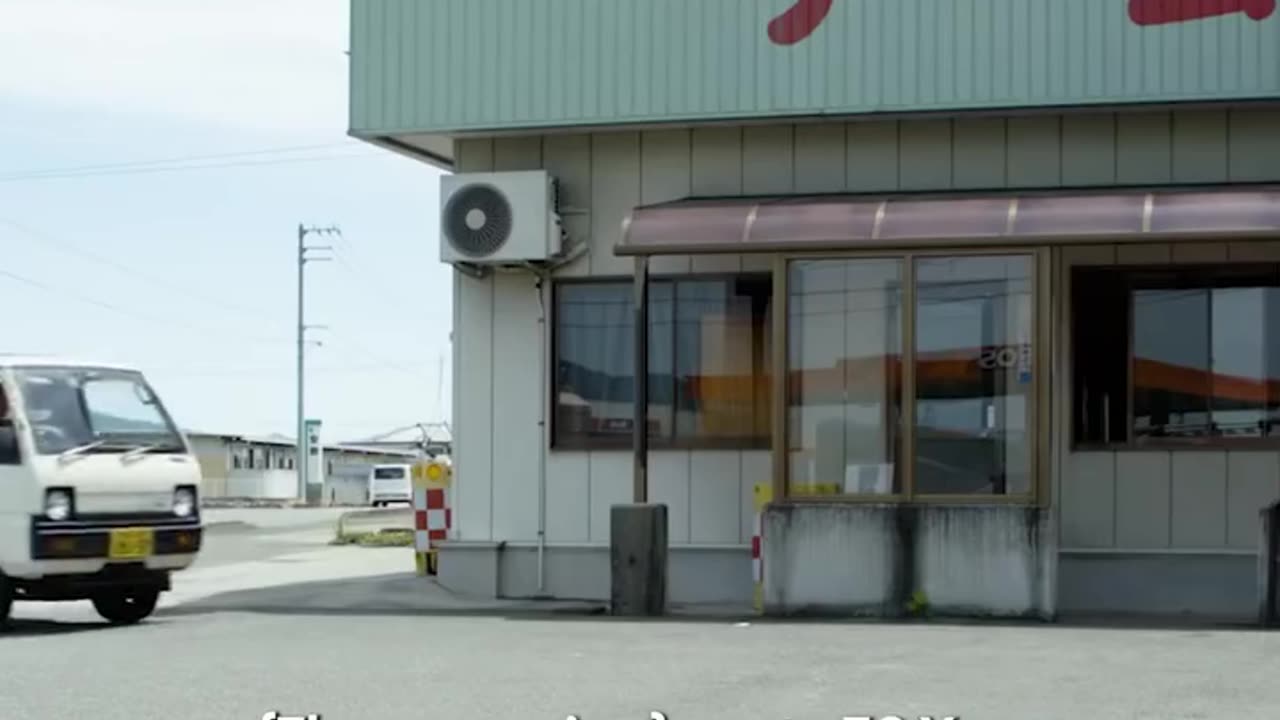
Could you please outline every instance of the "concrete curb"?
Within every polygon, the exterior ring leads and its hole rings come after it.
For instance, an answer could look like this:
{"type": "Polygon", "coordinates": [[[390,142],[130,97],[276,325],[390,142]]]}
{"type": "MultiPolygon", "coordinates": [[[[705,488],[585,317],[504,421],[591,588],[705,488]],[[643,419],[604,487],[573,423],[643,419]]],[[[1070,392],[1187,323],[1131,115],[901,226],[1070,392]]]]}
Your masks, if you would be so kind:
{"type": "Polygon", "coordinates": [[[398,508],[356,510],[343,513],[337,518],[335,525],[336,536],[341,536],[349,531],[366,532],[381,532],[413,529],[413,509],[398,508]]]}

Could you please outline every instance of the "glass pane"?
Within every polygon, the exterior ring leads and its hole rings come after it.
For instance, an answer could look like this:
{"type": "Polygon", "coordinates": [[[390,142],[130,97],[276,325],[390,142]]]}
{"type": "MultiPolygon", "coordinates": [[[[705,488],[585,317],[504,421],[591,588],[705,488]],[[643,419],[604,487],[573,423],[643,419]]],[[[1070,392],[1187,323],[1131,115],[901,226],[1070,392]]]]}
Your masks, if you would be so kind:
{"type": "Polygon", "coordinates": [[[825,494],[888,494],[900,492],[899,454],[901,437],[901,317],[903,262],[896,260],[823,260],[792,262],[789,271],[788,308],[789,405],[788,450],[790,493],[794,496],[825,494]]]}
{"type": "MultiPolygon", "coordinates": [[[[630,440],[633,426],[634,342],[633,286],[629,283],[582,283],[557,286],[555,319],[557,388],[555,426],[557,443],[614,442],[621,446],[630,440]]],[[[669,283],[653,282],[650,287],[649,388],[649,432],[652,437],[670,437],[673,430],[673,383],[672,336],[674,329],[673,289],[669,283]]]]}
{"type": "Polygon", "coordinates": [[[1133,294],[1133,366],[1134,432],[1136,438],[1153,437],[1199,437],[1210,434],[1209,402],[1212,392],[1210,365],[1211,338],[1209,330],[1211,289],[1206,288],[1136,290],[1133,294]]]}
{"type": "Polygon", "coordinates": [[[1032,489],[1032,443],[1031,401],[1033,390],[1033,262],[1030,256],[929,258],[917,262],[916,355],[916,492],[922,494],[1025,494],[1032,489]]]}
{"type": "Polygon", "coordinates": [[[1268,406],[1269,373],[1267,351],[1268,334],[1264,331],[1267,306],[1274,303],[1275,289],[1258,287],[1216,288],[1212,293],[1212,420],[1215,431],[1226,437],[1258,437],[1268,434],[1270,410],[1268,406]]]}
{"type": "Polygon", "coordinates": [[[675,354],[677,407],[676,432],[678,440],[701,441],[735,441],[739,444],[767,443],[769,432],[769,376],[766,369],[769,350],[767,341],[771,283],[769,276],[676,281],[675,354]]]}

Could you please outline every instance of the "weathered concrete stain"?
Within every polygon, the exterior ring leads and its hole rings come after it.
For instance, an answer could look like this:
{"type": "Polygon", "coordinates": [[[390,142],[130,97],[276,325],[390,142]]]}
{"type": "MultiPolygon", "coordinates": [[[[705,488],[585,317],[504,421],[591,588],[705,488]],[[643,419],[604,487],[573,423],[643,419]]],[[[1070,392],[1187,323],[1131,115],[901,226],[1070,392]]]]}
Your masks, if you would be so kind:
{"type": "Polygon", "coordinates": [[[1054,574],[1056,551],[1050,511],[1035,508],[991,505],[943,506],[891,504],[800,503],[773,504],[764,511],[764,567],[765,613],[778,615],[823,614],[895,617],[904,614],[914,594],[923,593],[931,613],[945,615],[1052,618],[1054,614],[1054,574]]]}

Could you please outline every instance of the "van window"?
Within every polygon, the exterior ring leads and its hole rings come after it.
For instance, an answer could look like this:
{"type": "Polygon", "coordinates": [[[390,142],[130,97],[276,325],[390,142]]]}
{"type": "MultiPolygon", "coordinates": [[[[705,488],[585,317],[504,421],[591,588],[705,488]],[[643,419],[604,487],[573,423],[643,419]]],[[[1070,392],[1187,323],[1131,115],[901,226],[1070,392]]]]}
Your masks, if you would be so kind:
{"type": "Polygon", "coordinates": [[[19,451],[16,431],[10,415],[10,410],[4,386],[0,385],[0,465],[13,465],[20,464],[21,458],[19,451]]]}
{"type": "Polygon", "coordinates": [[[374,479],[402,479],[406,476],[404,468],[398,467],[382,467],[374,469],[374,479]]]}

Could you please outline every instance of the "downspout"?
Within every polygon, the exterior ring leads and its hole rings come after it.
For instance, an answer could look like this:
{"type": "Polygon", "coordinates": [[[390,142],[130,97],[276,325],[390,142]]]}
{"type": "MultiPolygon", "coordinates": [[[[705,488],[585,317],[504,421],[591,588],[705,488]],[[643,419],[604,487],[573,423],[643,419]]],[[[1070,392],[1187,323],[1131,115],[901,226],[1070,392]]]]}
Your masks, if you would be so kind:
{"type": "Polygon", "coordinates": [[[549,382],[547,357],[548,353],[546,310],[544,295],[545,274],[537,273],[535,283],[539,306],[538,330],[539,334],[539,371],[536,377],[540,391],[538,433],[539,450],[538,473],[538,509],[537,558],[538,596],[545,596],[546,506],[546,470],[548,438],[547,427],[547,413],[548,399],[547,386],[549,382]]]}

